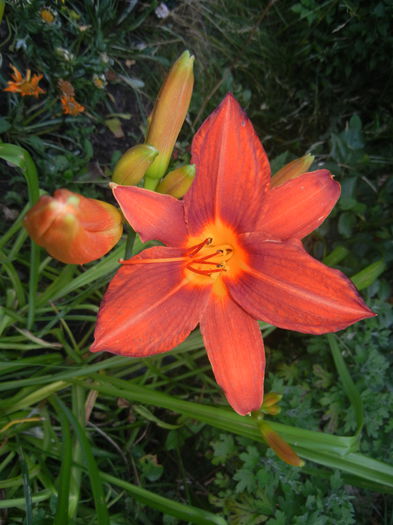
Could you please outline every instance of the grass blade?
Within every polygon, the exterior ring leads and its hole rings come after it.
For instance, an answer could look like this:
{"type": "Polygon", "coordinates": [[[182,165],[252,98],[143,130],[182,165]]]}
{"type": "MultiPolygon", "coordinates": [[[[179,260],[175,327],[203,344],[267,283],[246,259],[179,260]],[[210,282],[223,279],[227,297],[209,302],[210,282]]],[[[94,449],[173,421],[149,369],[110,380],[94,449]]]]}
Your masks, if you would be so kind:
{"type": "Polygon", "coordinates": [[[67,419],[54,398],[53,402],[60,420],[62,440],[63,444],[61,458],[62,458],[58,483],[58,496],[55,517],[53,525],[61,525],[68,523],[69,515],[68,509],[70,486],[70,478],[72,463],[72,445],[70,427],[67,419]]]}
{"type": "Polygon", "coordinates": [[[221,517],[199,508],[192,506],[183,504],[168,498],[163,497],[145,489],[129,483],[108,474],[101,473],[101,477],[108,482],[121,488],[128,492],[137,500],[164,513],[178,518],[185,521],[201,525],[226,525],[226,521],[221,517]]]}
{"type": "Polygon", "coordinates": [[[87,436],[85,430],[80,424],[71,412],[59,398],[57,402],[75,431],[79,442],[81,446],[86,463],[95,505],[97,520],[97,525],[110,525],[107,507],[105,501],[103,488],[99,471],[87,436]]]}

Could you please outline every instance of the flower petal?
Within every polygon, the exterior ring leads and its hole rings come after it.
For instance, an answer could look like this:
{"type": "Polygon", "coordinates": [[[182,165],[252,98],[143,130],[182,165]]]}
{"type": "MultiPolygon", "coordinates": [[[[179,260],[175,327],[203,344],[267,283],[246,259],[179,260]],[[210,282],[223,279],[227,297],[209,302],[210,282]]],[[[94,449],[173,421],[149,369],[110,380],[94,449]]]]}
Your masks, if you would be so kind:
{"type": "Polygon", "coordinates": [[[153,259],[161,258],[180,257],[183,252],[177,249],[162,247],[153,247],[142,252],[131,260],[143,262],[137,264],[125,265],[121,267],[111,282],[105,295],[99,311],[94,343],[90,351],[105,351],[128,356],[147,356],[169,350],[182,342],[197,325],[204,309],[210,292],[210,287],[202,287],[192,286],[183,276],[183,263],[174,261],[168,262],[152,262],[153,259]]]}
{"type": "Polygon", "coordinates": [[[126,219],[140,236],[143,242],[151,240],[157,240],[172,246],[179,246],[183,244],[187,235],[184,218],[183,203],[171,196],[159,194],[155,192],[137,187],[114,185],[112,185],[114,195],[119,204],[126,219]]]}
{"type": "Polygon", "coordinates": [[[334,180],[328,170],[319,170],[310,173],[306,173],[275,188],[268,192],[263,202],[260,216],[257,225],[253,231],[262,231],[268,233],[272,238],[285,240],[294,237],[300,239],[312,232],[324,221],[331,211],[340,195],[340,185],[334,180]]]}
{"type": "Polygon", "coordinates": [[[270,169],[267,157],[251,123],[232,95],[228,94],[222,103],[203,124],[195,136],[192,145],[192,163],[196,164],[196,179],[184,199],[185,215],[190,233],[197,235],[207,222],[218,218],[234,227],[240,232],[252,231],[260,211],[261,202],[270,182],[270,169]]]}
{"type": "Polygon", "coordinates": [[[257,321],[250,316],[227,295],[212,295],[200,323],[200,327],[210,362],[217,382],[223,389],[229,403],[236,412],[243,415],[260,408],[263,398],[263,392],[265,361],[264,349],[262,337],[257,321]]]}
{"type": "Polygon", "coordinates": [[[250,315],[279,327],[306,333],[318,334],[338,331],[362,319],[374,316],[373,312],[367,307],[349,279],[339,271],[327,267],[307,254],[299,240],[277,241],[264,240],[262,234],[254,233],[240,236],[249,255],[248,265],[244,272],[240,274],[236,280],[225,279],[226,283],[231,295],[250,315]]]}

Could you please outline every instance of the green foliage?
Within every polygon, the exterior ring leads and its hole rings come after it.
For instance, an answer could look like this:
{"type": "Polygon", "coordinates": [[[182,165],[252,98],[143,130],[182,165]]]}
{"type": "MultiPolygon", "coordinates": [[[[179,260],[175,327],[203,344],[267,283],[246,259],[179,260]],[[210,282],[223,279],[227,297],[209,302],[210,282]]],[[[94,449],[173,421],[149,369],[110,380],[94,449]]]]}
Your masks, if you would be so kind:
{"type": "MultiPolygon", "coordinates": [[[[2,26],[6,40],[1,79],[3,86],[10,77],[10,65],[16,66],[24,76],[27,69],[44,76],[39,85],[46,91],[37,98],[7,93],[1,103],[2,115],[0,123],[0,132],[4,141],[19,144],[33,152],[39,168],[42,187],[51,192],[57,187],[66,186],[77,191],[88,182],[95,180],[107,184],[99,161],[110,168],[110,158],[105,156],[106,148],[97,148],[102,142],[113,143],[113,151],[120,144],[123,151],[128,147],[131,139],[127,135],[140,138],[141,132],[136,124],[131,124],[131,114],[141,109],[146,102],[143,92],[144,82],[136,76],[134,64],[141,56],[136,31],[153,10],[154,4],[142,7],[131,1],[125,9],[122,3],[114,0],[101,0],[97,2],[55,2],[50,7],[42,0],[28,2],[20,1],[8,3],[5,13],[7,24],[2,26]],[[60,80],[71,82],[77,101],[85,106],[85,111],[78,115],[62,115],[60,80]],[[105,121],[109,116],[121,118],[123,139],[116,139],[106,127],[105,121]],[[50,23],[44,19],[42,12],[50,12],[54,20],[50,23]]],[[[23,198],[23,185],[20,193],[9,192],[6,198],[8,202],[20,205],[23,198]]],[[[14,174],[11,181],[14,188],[19,185],[20,179],[14,174]]],[[[91,196],[97,196],[93,189],[91,196]]]]}
{"type": "MultiPolygon", "coordinates": [[[[269,451],[265,457],[255,446],[247,444],[247,440],[235,438],[237,452],[228,452],[225,461],[219,460],[219,464],[225,464],[225,472],[218,472],[214,483],[216,495],[210,497],[216,506],[220,506],[229,523],[235,523],[252,525],[260,523],[277,524],[295,523],[299,524],[314,523],[326,524],[336,522],[345,524],[360,523],[354,520],[355,508],[353,501],[354,497],[345,485],[344,481],[338,471],[329,475],[325,472],[313,470],[314,477],[312,481],[306,478],[302,470],[292,468],[282,463],[276,463],[269,451]]],[[[218,459],[215,451],[228,441],[226,435],[220,435],[217,441],[212,443],[214,453],[212,461],[216,465],[218,459]]]]}
{"type": "MultiPolygon", "coordinates": [[[[247,439],[221,434],[212,441],[211,463],[222,467],[216,474],[214,485],[216,494],[209,499],[220,507],[230,523],[295,523],[300,524],[313,523],[368,524],[372,518],[372,507],[369,503],[371,495],[348,486],[348,478],[336,471],[332,474],[321,468],[312,467],[308,462],[304,469],[295,469],[272,459],[272,453],[268,451],[266,456],[247,439]],[[312,481],[305,473],[313,473],[312,481]]],[[[391,409],[393,401],[390,386],[393,382],[390,344],[393,332],[393,310],[378,298],[373,305],[379,316],[360,325],[349,328],[338,341],[347,362],[364,406],[364,427],[361,439],[361,449],[381,459],[392,456],[392,440],[391,409]]],[[[352,406],[348,410],[348,399],[340,382],[331,381],[335,374],[326,338],[309,338],[306,348],[309,358],[303,358],[297,381],[302,387],[292,386],[290,381],[280,379],[273,370],[268,377],[271,389],[283,393],[281,421],[294,424],[300,427],[317,429],[320,423],[324,421],[324,430],[340,434],[353,433],[358,426],[352,406]]],[[[288,348],[284,344],[288,360],[288,348]]]]}
{"type": "Polygon", "coordinates": [[[3,98],[0,131],[4,140],[25,146],[38,166],[39,188],[51,191],[61,185],[94,197],[117,158],[142,131],[140,125],[170,63],[187,47],[196,54],[196,86],[188,122],[176,152],[178,162],[188,161],[190,136],[229,89],[250,112],[276,169],[308,149],[317,157],[313,169],[329,167],[342,185],[342,196],[332,216],[305,242],[309,252],[352,277],[379,316],[340,332],[336,343],[361,401],[338,373],[329,339],[265,329],[268,368],[267,389],[284,394],[276,428],[308,459],[303,469],[289,467],[267,450],[251,418],[242,418],[216,405],[227,406],[214,381],[197,331],[171,355],[132,360],[117,356],[103,358],[88,352],[101,295],[124,253],[123,244],[98,263],[81,268],[63,266],[28,245],[22,223],[27,197],[35,199],[39,190],[26,155],[21,163],[1,146],[2,157],[23,170],[1,163],[7,194],[1,209],[6,217],[0,242],[0,371],[1,513],[10,524],[104,524],[123,525],[130,523],[189,523],[302,525],[390,523],[393,506],[386,463],[368,464],[364,455],[388,463],[393,453],[391,338],[393,329],[390,270],[393,257],[391,204],[393,197],[390,100],[392,78],[386,65],[392,53],[391,1],[383,0],[371,7],[359,2],[257,2],[209,1],[169,3],[170,17],[159,20],[154,12],[157,2],[77,1],[50,3],[56,19],[52,26],[44,23],[38,13],[48,2],[8,2],[0,30],[3,56],[2,87],[9,78],[8,63],[44,75],[45,96],[31,100],[7,93],[3,98]],[[62,116],[57,83],[60,78],[73,82],[77,100],[88,109],[77,117],[62,116]],[[107,118],[119,118],[126,138],[115,139],[104,123],[107,118]],[[108,83],[102,90],[93,83],[93,77],[103,75],[108,83]],[[26,193],[24,176],[30,186],[26,193]]]}

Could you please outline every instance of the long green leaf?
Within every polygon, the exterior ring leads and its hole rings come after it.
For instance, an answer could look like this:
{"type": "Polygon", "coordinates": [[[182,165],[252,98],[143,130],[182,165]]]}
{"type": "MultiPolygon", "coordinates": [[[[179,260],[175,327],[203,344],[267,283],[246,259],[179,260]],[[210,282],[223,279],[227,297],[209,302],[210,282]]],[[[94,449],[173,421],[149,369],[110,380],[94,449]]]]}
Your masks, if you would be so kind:
{"type": "Polygon", "coordinates": [[[363,427],[364,421],[364,412],[363,405],[360,394],[353,381],[350,375],[338,345],[336,336],[333,334],[328,334],[327,336],[336,368],[338,372],[345,391],[350,401],[355,413],[357,428],[355,435],[359,437],[363,427]]]}
{"type": "MultiPolygon", "coordinates": [[[[20,498],[16,498],[0,500],[0,509],[15,508],[25,508],[26,504],[26,499],[22,497],[20,498]]],[[[33,504],[41,502],[46,500],[50,498],[52,494],[51,490],[46,489],[36,494],[36,495],[31,498],[33,504]]]]}
{"type": "Polygon", "coordinates": [[[22,449],[20,449],[20,458],[22,474],[23,484],[23,488],[25,500],[25,509],[26,513],[25,520],[26,525],[32,525],[33,520],[32,507],[33,503],[32,502],[32,498],[31,487],[30,483],[29,470],[22,449]]]}
{"type": "MultiPolygon", "coordinates": [[[[36,167],[29,153],[21,147],[15,145],[2,143],[0,146],[0,157],[8,162],[13,164],[20,168],[27,182],[28,192],[30,206],[33,206],[39,198],[39,187],[36,167]]],[[[28,306],[27,327],[29,330],[33,325],[35,316],[36,300],[38,286],[39,264],[39,247],[31,240],[30,263],[29,294],[28,306]]]]}
{"type": "Polygon", "coordinates": [[[84,429],[70,411],[59,398],[57,402],[71,424],[74,428],[83,452],[87,467],[97,515],[97,525],[110,525],[108,512],[105,500],[101,477],[93,454],[89,440],[84,429]]]}
{"type": "MultiPolygon", "coordinates": [[[[269,421],[269,425],[289,443],[301,457],[332,468],[338,468],[343,471],[368,481],[371,486],[374,482],[378,487],[383,486],[385,492],[393,492],[393,466],[374,460],[363,455],[352,452],[357,447],[357,436],[337,436],[297,428],[269,421]]],[[[114,378],[105,377],[94,374],[94,389],[104,394],[169,409],[186,416],[206,423],[220,429],[250,438],[259,442],[263,441],[256,424],[252,418],[242,417],[229,410],[207,406],[185,401],[142,387],[114,378]]]]}
{"type": "Polygon", "coordinates": [[[70,488],[70,477],[72,462],[72,444],[70,428],[68,420],[61,409],[55,398],[52,401],[56,409],[61,424],[62,448],[60,472],[58,482],[58,496],[55,517],[53,525],[63,525],[69,521],[68,505],[70,488]]]}
{"type": "Polygon", "coordinates": [[[202,509],[197,508],[193,506],[180,503],[171,499],[166,498],[147,490],[127,482],[105,473],[101,473],[101,477],[110,483],[123,489],[129,493],[137,500],[164,513],[175,517],[185,521],[201,525],[226,525],[224,518],[215,515],[202,509]]]}

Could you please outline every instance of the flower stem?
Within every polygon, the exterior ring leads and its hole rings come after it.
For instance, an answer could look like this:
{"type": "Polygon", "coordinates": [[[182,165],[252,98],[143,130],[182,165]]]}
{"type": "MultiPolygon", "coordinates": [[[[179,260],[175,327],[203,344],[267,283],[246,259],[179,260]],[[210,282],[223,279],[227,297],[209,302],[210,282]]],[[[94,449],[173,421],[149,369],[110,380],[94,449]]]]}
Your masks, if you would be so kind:
{"type": "Polygon", "coordinates": [[[144,181],[144,188],[154,191],[155,191],[156,188],[159,182],[159,179],[148,177],[145,176],[144,181]]]}
{"type": "Polygon", "coordinates": [[[125,260],[129,259],[132,255],[133,247],[136,235],[136,232],[128,225],[126,225],[127,236],[125,250],[125,257],[124,255],[125,260]]]}

